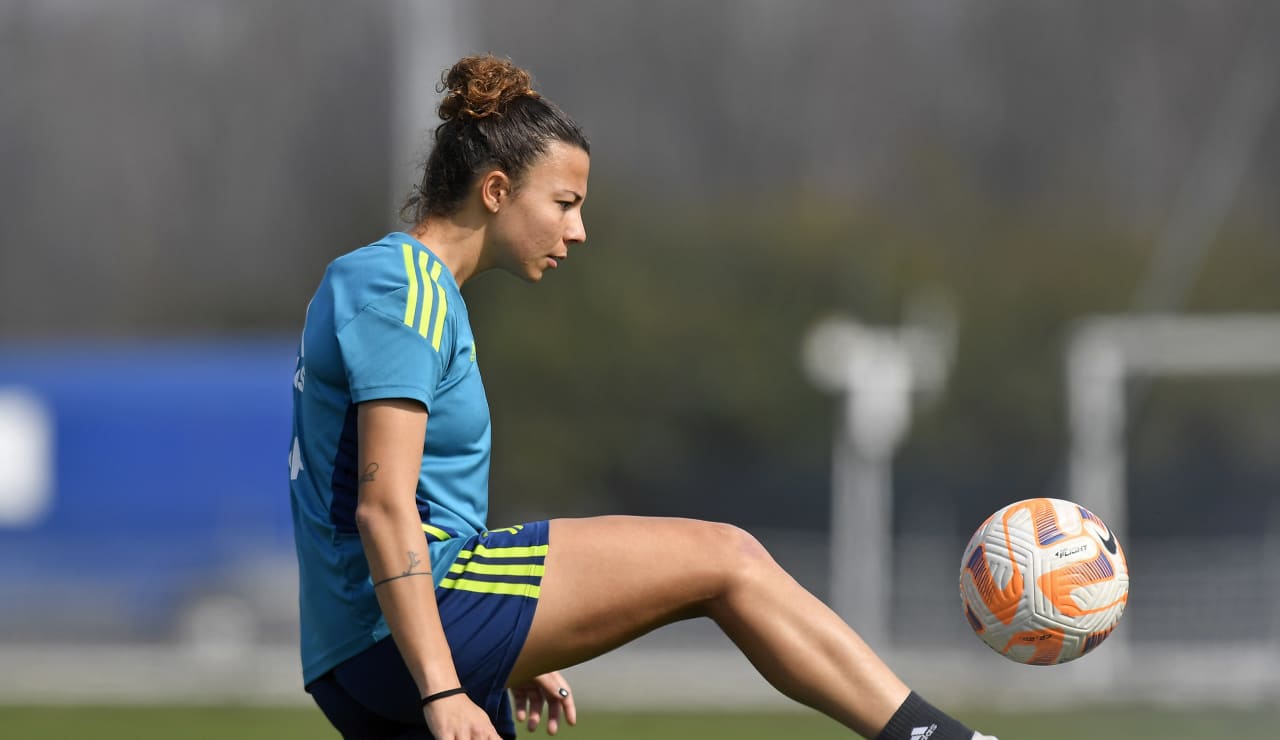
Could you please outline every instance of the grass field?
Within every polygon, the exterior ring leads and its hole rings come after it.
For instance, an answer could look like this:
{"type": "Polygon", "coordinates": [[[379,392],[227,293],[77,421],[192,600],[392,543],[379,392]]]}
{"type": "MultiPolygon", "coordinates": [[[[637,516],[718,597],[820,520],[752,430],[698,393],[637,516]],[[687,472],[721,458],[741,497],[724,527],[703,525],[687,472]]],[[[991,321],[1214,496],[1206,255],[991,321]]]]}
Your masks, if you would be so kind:
{"type": "MultiPolygon", "coordinates": [[[[0,707],[0,736],[17,740],[158,740],[179,737],[189,740],[296,740],[337,737],[317,710],[234,707],[152,708],[118,707],[0,707]]],[[[1160,707],[1132,707],[1034,713],[959,712],[965,721],[1004,740],[1155,740],[1206,740],[1275,737],[1280,724],[1280,708],[1247,710],[1176,710],[1160,707]]],[[[705,740],[709,738],[731,738],[735,740],[822,740],[851,737],[846,730],[818,715],[807,713],[586,713],[580,716],[579,726],[556,733],[559,738],[590,740],[705,740]]]]}

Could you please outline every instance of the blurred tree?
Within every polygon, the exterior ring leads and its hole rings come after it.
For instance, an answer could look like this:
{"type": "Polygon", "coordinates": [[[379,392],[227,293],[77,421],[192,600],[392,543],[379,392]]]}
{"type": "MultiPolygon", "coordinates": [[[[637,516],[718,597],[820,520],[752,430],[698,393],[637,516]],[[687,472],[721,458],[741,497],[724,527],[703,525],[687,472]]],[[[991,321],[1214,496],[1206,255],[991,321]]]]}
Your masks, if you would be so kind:
{"type": "MultiPolygon", "coordinates": [[[[611,510],[708,516],[754,525],[825,526],[833,400],[811,389],[798,360],[802,336],[819,316],[843,312],[870,323],[895,324],[917,290],[937,287],[953,295],[962,322],[956,366],[940,404],[923,412],[898,461],[897,511],[913,513],[913,526],[967,528],[1010,498],[1056,492],[1063,445],[1061,362],[1066,331],[1082,315],[1127,310],[1247,42],[1280,32],[1280,6],[1260,0],[1109,5],[977,0],[875,4],[656,0],[619,6],[572,0],[522,4],[467,2],[477,47],[508,55],[535,72],[538,87],[582,121],[594,143],[588,244],[537,290],[495,277],[467,286],[495,422],[494,499],[497,518],[611,510]]],[[[110,5],[12,0],[0,11],[0,337],[294,332],[326,261],[387,231],[399,193],[387,192],[394,19],[387,4],[121,1],[110,5]]],[[[1257,152],[1183,309],[1191,311],[1280,311],[1279,168],[1259,166],[1280,156],[1280,120],[1263,122],[1257,152]]],[[[1256,502],[1273,470],[1257,417],[1212,411],[1160,388],[1160,410],[1134,420],[1135,448],[1145,461],[1226,439],[1230,450],[1165,475],[1139,461],[1134,474],[1169,492],[1169,511],[1202,514],[1204,482],[1228,466],[1245,502],[1256,502]]]]}

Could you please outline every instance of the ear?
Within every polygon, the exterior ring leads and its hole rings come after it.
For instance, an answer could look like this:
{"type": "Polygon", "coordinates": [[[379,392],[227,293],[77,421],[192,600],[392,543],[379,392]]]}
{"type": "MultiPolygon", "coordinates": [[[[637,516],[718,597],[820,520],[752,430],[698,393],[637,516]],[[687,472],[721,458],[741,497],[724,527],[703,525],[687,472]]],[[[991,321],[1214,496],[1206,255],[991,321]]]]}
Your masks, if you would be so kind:
{"type": "Polygon", "coordinates": [[[491,170],[482,176],[479,184],[481,200],[486,212],[497,213],[503,203],[509,199],[511,192],[511,180],[502,170],[491,170]]]}

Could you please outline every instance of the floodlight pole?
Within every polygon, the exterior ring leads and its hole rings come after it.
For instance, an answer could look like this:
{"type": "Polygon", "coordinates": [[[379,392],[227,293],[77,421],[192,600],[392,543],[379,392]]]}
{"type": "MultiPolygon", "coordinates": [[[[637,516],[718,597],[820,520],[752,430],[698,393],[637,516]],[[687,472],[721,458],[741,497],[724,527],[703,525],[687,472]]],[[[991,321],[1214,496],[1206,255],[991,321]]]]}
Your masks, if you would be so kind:
{"type": "Polygon", "coordinates": [[[882,333],[866,332],[849,358],[841,426],[834,449],[831,536],[831,597],[834,610],[853,624],[868,644],[888,648],[892,534],[892,457],[908,426],[912,367],[902,348],[882,333]]]}
{"type": "Polygon", "coordinates": [[[466,53],[475,53],[474,11],[463,0],[442,0],[435,2],[420,2],[416,0],[392,0],[392,86],[389,179],[393,206],[398,208],[410,191],[410,187],[421,180],[421,173],[417,169],[430,149],[430,132],[439,122],[436,111],[440,96],[436,92],[442,73],[466,53]]]}
{"type": "Polygon", "coordinates": [[[933,329],[913,328],[898,330],[870,328],[851,321],[831,320],[813,328],[806,341],[806,365],[817,386],[844,394],[833,449],[829,605],[877,650],[890,648],[892,517],[892,457],[909,427],[913,392],[940,387],[949,359],[950,335],[933,329]]]}

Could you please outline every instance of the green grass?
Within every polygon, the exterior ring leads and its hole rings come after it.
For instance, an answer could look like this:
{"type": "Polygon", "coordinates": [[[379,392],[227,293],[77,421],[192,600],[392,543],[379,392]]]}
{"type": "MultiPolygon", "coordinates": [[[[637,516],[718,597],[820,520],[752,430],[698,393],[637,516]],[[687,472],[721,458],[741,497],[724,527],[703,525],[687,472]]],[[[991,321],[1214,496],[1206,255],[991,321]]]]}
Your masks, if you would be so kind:
{"type": "MultiPolygon", "coordinates": [[[[157,740],[181,737],[185,740],[296,740],[337,737],[316,709],[272,709],[241,707],[0,707],[0,735],[17,740],[157,740]]],[[[999,735],[1002,740],[1131,740],[1206,740],[1225,737],[1275,737],[1276,727],[1280,727],[1280,710],[1174,709],[1158,707],[1133,707],[1026,713],[960,712],[962,718],[985,732],[999,735]]],[[[561,730],[556,737],[583,740],[705,740],[709,738],[732,738],[736,740],[806,740],[847,739],[852,735],[831,721],[813,713],[679,713],[673,712],[595,713],[583,712],[578,727],[561,730]]]]}

